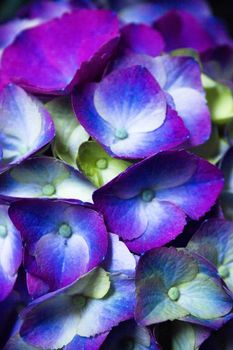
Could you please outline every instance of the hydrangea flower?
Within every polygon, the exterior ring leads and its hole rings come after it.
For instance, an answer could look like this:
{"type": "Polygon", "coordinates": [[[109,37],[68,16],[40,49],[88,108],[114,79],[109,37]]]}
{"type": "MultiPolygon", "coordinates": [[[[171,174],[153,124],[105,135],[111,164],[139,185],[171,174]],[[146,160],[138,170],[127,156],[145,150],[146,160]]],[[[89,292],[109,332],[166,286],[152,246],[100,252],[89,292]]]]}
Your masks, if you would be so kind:
{"type": "MultiPolygon", "coordinates": [[[[186,146],[196,146],[208,140],[211,130],[211,123],[210,114],[206,103],[205,94],[202,84],[200,68],[198,62],[194,59],[190,57],[175,57],[167,55],[163,55],[155,58],[145,55],[128,54],[117,61],[115,65],[115,69],[121,69],[127,67],[131,67],[135,65],[139,65],[148,69],[158,83],[161,89],[166,93],[167,101],[171,108],[176,110],[178,114],[183,120],[185,125],[189,132],[189,141],[186,146]]],[[[167,128],[164,123],[164,127],[167,128]]]]}
{"type": "Polygon", "coordinates": [[[96,76],[103,67],[111,55],[118,41],[118,21],[115,15],[109,11],[101,10],[88,10],[85,9],[69,13],[33,28],[26,30],[20,34],[12,44],[5,49],[2,58],[2,69],[11,81],[33,92],[47,94],[54,94],[65,93],[72,90],[73,86],[77,83],[91,77],[96,76]]]}
{"type": "Polygon", "coordinates": [[[0,173],[5,171],[14,165],[18,164],[31,155],[37,152],[52,140],[55,134],[54,124],[48,112],[43,107],[38,100],[29,95],[21,88],[15,85],[9,85],[0,92],[0,149],[2,149],[2,158],[0,161],[0,173]]]}
{"type": "Polygon", "coordinates": [[[215,202],[223,186],[223,181],[221,173],[218,169],[202,159],[195,156],[184,151],[178,152],[164,152],[149,158],[130,167],[124,172],[107,184],[94,192],[93,196],[94,204],[104,215],[107,226],[110,231],[118,234],[132,251],[140,253],[152,248],[162,246],[176,237],[183,229],[186,223],[186,215],[195,220],[199,219],[203,215],[208,211],[215,202]]]}
{"type": "Polygon", "coordinates": [[[67,285],[100,264],[106,255],[108,242],[107,233],[102,216],[92,209],[83,206],[57,201],[42,201],[38,200],[28,201],[19,201],[12,205],[10,209],[10,218],[21,233],[25,246],[25,252],[24,265],[27,272],[27,281],[29,293],[36,296],[58,289],[67,285]]]}
{"type": "Polygon", "coordinates": [[[73,106],[78,119],[90,135],[100,143],[106,150],[111,155],[123,158],[143,158],[162,150],[170,149],[175,147],[187,140],[187,131],[181,119],[178,117],[176,112],[167,105],[166,96],[150,72],[145,68],[139,65],[115,71],[108,75],[98,84],[87,84],[82,92],[77,91],[73,96],[73,106]]]}
{"type": "Polygon", "coordinates": [[[18,269],[21,264],[22,258],[22,245],[20,233],[12,223],[8,215],[8,206],[4,205],[0,205],[0,283],[1,287],[0,292],[0,301],[4,300],[8,296],[12,290],[16,280],[17,276],[18,269]]]}
{"type": "Polygon", "coordinates": [[[0,199],[9,202],[20,199],[26,198],[57,199],[66,199],[73,200],[77,202],[92,202],[92,194],[95,188],[80,172],[55,158],[45,157],[36,157],[27,160],[6,172],[0,176],[0,199]]]}
{"type": "MultiPolygon", "coordinates": [[[[72,341],[74,346],[78,344],[81,348],[87,344],[89,346],[88,350],[96,349],[94,341],[100,342],[98,335],[107,333],[121,322],[133,318],[135,302],[135,286],[134,282],[135,264],[135,260],[123,243],[118,240],[116,236],[112,235],[108,253],[106,260],[103,266],[108,272],[107,274],[103,268],[96,268],[72,284],[64,288],[48,294],[32,302],[28,307],[24,309],[21,315],[23,322],[20,332],[21,337],[29,344],[44,348],[58,348],[68,344],[72,341]],[[90,336],[93,341],[90,341],[90,336]]],[[[67,350],[75,349],[71,342],[67,350]]]]}
{"type": "Polygon", "coordinates": [[[187,247],[192,251],[199,254],[204,257],[208,260],[215,265],[218,270],[219,275],[224,281],[230,290],[233,292],[233,253],[232,249],[233,241],[233,223],[222,219],[210,219],[203,223],[199,230],[197,231],[189,242],[187,247]]]}
{"type": "Polygon", "coordinates": [[[135,314],[136,320],[142,325],[149,325],[175,319],[186,319],[191,322],[203,324],[216,329],[221,321],[231,312],[233,305],[232,298],[227,294],[215,269],[204,259],[199,256],[184,250],[177,250],[171,247],[167,248],[163,247],[148,252],[141,257],[137,266],[136,279],[137,302],[135,314]]]}

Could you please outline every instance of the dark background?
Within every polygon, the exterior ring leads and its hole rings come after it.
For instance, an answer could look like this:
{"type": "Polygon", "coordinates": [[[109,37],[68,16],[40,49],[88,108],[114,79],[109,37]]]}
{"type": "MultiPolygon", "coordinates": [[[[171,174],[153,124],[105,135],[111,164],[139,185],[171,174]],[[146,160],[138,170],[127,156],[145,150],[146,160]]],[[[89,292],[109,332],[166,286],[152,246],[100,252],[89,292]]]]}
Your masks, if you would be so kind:
{"type": "MultiPolygon", "coordinates": [[[[212,8],[215,15],[225,20],[226,23],[232,36],[233,36],[233,1],[231,0],[210,0],[208,1],[212,8]]],[[[22,5],[30,2],[30,0],[0,0],[0,22],[6,21],[8,19],[12,17],[13,17],[16,12],[22,5]]],[[[194,0],[189,0],[192,1],[196,1],[194,0]]]]}

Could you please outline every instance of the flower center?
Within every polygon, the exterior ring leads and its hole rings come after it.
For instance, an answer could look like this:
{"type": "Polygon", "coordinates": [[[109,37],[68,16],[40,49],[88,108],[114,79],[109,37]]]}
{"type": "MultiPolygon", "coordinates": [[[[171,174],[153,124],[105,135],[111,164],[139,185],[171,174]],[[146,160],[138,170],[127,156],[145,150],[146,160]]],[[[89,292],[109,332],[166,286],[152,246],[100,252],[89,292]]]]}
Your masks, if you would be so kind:
{"type": "Polygon", "coordinates": [[[99,159],[96,163],[97,168],[102,169],[106,169],[108,167],[108,163],[107,159],[103,158],[99,159]]]}
{"type": "Polygon", "coordinates": [[[70,238],[72,234],[72,230],[70,226],[71,225],[66,224],[62,224],[59,228],[59,233],[62,237],[66,238],[70,238]]]}
{"type": "Polygon", "coordinates": [[[227,276],[228,278],[230,274],[229,270],[227,266],[221,265],[218,269],[219,276],[223,279],[227,278],[227,276]]]}
{"type": "Polygon", "coordinates": [[[145,202],[150,202],[154,199],[155,195],[154,191],[149,189],[144,190],[141,194],[142,200],[145,202]]]}
{"type": "Polygon", "coordinates": [[[4,225],[0,225],[0,237],[5,238],[7,235],[7,227],[4,225]]]}
{"type": "Polygon", "coordinates": [[[42,191],[43,195],[48,196],[52,196],[56,191],[55,187],[53,186],[55,185],[50,184],[46,184],[42,189],[42,191]]]}
{"type": "Polygon", "coordinates": [[[126,129],[124,128],[119,128],[121,129],[116,129],[115,133],[115,137],[121,140],[126,139],[128,137],[128,133],[126,129]]]}
{"type": "Polygon", "coordinates": [[[177,301],[178,300],[180,296],[180,292],[178,288],[177,287],[173,287],[169,289],[168,294],[169,298],[173,301],[177,301]]]}

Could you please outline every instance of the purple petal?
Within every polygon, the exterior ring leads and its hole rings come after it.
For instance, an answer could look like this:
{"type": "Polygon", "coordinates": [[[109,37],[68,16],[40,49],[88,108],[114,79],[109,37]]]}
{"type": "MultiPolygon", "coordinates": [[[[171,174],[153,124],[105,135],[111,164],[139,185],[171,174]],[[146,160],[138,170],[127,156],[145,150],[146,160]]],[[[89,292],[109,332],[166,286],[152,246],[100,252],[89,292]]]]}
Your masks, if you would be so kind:
{"type": "MultiPolygon", "coordinates": [[[[125,320],[133,318],[135,299],[135,288],[133,278],[122,274],[113,274],[110,278],[111,285],[110,290],[102,299],[96,299],[88,298],[85,305],[80,308],[79,304],[75,304],[75,300],[81,295],[85,295],[85,288],[89,288],[85,281],[94,277],[98,270],[92,270],[92,271],[68,287],[59,290],[48,294],[36,300],[32,303],[22,312],[21,316],[24,320],[20,332],[20,334],[25,341],[35,346],[46,348],[52,348],[61,347],[68,344],[77,334],[84,337],[91,337],[108,332],[115,326],[125,320]]],[[[96,286],[96,288],[102,288],[102,286],[96,286]]],[[[94,279],[89,281],[95,283],[94,279]]]]}
{"type": "Polygon", "coordinates": [[[31,29],[26,30],[17,37],[13,44],[8,47],[4,52],[2,59],[2,64],[3,70],[10,78],[14,82],[33,92],[48,94],[63,92],[68,89],[69,91],[79,81],[98,74],[105,64],[112,52],[118,40],[118,22],[116,16],[109,11],[101,10],[79,10],[69,14],[65,14],[60,18],[55,19],[31,29]]]}
{"type": "Polygon", "coordinates": [[[158,199],[163,201],[165,200],[174,203],[184,210],[185,213],[193,219],[197,220],[212,207],[219,195],[222,189],[223,185],[223,177],[221,172],[216,167],[204,160],[200,158],[193,156],[190,154],[186,154],[186,161],[195,164],[195,170],[190,178],[185,183],[173,188],[171,187],[167,189],[161,189],[158,193],[158,199]]]}
{"type": "Polygon", "coordinates": [[[148,71],[148,70],[138,66],[134,66],[126,69],[115,71],[103,79],[101,83],[87,86],[82,93],[76,93],[73,97],[73,103],[74,109],[79,120],[91,136],[101,143],[109,153],[119,157],[128,158],[142,158],[160,151],[175,147],[179,144],[183,143],[187,138],[187,132],[183,124],[174,111],[167,107],[165,94],[160,89],[157,82],[148,71]]]}
{"type": "Polygon", "coordinates": [[[54,124],[49,114],[35,98],[30,96],[22,89],[14,85],[8,85],[0,94],[0,107],[1,111],[0,122],[1,125],[0,142],[3,152],[3,157],[0,163],[0,173],[15,165],[20,163],[26,158],[35,153],[52,140],[55,134],[54,124]],[[14,128],[16,124],[18,128],[14,128]]]}
{"type": "Polygon", "coordinates": [[[190,138],[186,146],[194,146],[203,143],[208,140],[211,130],[211,123],[210,114],[207,105],[204,92],[201,81],[201,72],[198,63],[193,59],[189,57],[174,57],[167,55],[154,58],[144,55],[128,54],[116,63],[116,68],[120,69],[123,67],[130,67],[137,64],[147,68],[160,85],[160,86],[167,94],[167,100],[171,107],[171,108],[176,110],[178,114],[183,120],[190,134],[190,138]]]}
{"type": "Polygon", "coordinates": [[[104,333],[95,337],[87,338],[85,337],[75,336],[71,343],[64,347],[64,350],[99,350],[101,346],[106,338],[108,334],[109,333],[104,333]]]}
{"type": "Polygon", "coordinates": [[[35,26],[39,23],[40,23],[40,20],[36,19],[35,20],[21,19],[15,19],[13,20],[8,22],[1,25],[0,26],[0,57],[1,55],[1,51],[5,48],[10,44],[11,44],[17,35],[22,31],[28,28],[35,26]]]}
{"type": "Polygon", "coordinates": [[[158,32],[149,26],[141,24],[130,24],[122,28],[121,33],[121,40],[124,48],[133,52],[141,54],[146,54],[152,56],[158,56],[164,49],[165,44],[163,39],[159,32],[158,32]]]}
{"type": "Polygon", "coordinates": [[[185,224],[185,214],[196,220],[206,213],[215,202],[223,186],[223,180],[221,172],[214,166],[203,160],[193,155],[183,151],[179,152],[166,152],[158,154],[130,167],[123,173],[101,188],[95,191],[93,195],[93,199],[96,206],[99,210],[103,212],[108,229],[112,232],[116,233],[126,241],[140,238],[136,246],[132,246],[133,242],[127,242],[127,245],[138,252],[144,252],[144,244],[146,249],[156,247],[165,244],[179,234],[182,230],[185,224]],[[160,214],[155,215],[155,211],[160,214]]]}
{"type": "Polygon", "coordinates": [[[181,48],[192,48],[200,52],[202,52],[210,48],[214,45],[213,41],[210,35],[204,28],[198,20],[192,15],[184,11],[180,11],[174,10],[169,12],[159,19],[155,24],[155,28],[161,33],[165,40],[166,46],[166,50],[170,51],[181,48]]]}
{"type": "Polygon", "coordinates": [[[42,284],[47,284],[50,290],[57,289],[69,284],[102,262],[106,254],[107,250],[108,238],[103,219],[98,213],[93,210],[80,205],[74,205],[63,202],[41,201],[36,200],[30,201],[19,201],[12,205],[10,209],[10,215],[12,220],[21,233],[25,244],[26,253],[32,256],[24,260],[26,270],[32,274],[30,280],[30,291],[34,290],[33,294],[39,294],[37,289],[42,290],[47,287],[42,284]]]}
{"type": "Polygon", "coordinates": [[[184,212],[173,204],[165,201],[161,202],[157,201],[153,201],[151,205],[146,208],[146,212],[148,219],[148,225],[146,230],[142,236],[130,241],[125,241],[129,249],[136,253],[140,253],[151,249],[151,247],[160,247],[176,238],[182,231],[186,223],[185,214],[184,212]]]}
{"type": "Polygon", "coordinates": [[[0,295],[0,301],[6,298],[10,293],[13,288],[15,282],[17,277],[17,272],[22,260],[22,246],[20,233],[18,231],[12,223],[8,215],[8,206],[0,205],[0,282],[1,286],[0,295]]]}
{"type": "Polygon", "coordinates": [[[215,80],[218,80],[228,82],[233,80],[233,69],[232,65],[233,57],[233,47],[230,45],[220,45],[222,46],[213,47],[215,48],[205,51],[201,56],[201,61],[203,65],[204,70],[206,74],[215,80]]]}

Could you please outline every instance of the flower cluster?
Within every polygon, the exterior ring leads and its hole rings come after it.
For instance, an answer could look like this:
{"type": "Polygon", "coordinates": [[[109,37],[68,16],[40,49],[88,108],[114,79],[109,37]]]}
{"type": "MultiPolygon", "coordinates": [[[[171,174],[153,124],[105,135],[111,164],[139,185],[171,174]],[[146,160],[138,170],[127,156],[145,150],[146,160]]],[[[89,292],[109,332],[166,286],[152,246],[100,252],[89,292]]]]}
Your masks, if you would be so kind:
{"type": "Polygon", "coordinates": [[[152,2],[104,1],[67,1],[37,0],[22,8],[15,19],[0,25],[0,304],[1,308],[0,347],[5,350],[184,350],[232,349],[233,345],[231,329],[233,318],[233,43],[221,21],[214,17],[205,0],[159,0],[152,2]]]}

